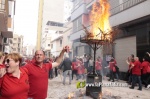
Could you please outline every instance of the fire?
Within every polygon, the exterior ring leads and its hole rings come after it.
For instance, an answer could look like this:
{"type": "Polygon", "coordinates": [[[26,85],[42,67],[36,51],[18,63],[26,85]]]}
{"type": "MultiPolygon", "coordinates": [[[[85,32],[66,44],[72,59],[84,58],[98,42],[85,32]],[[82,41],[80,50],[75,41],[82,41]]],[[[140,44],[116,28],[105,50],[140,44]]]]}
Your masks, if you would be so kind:
{"type": "Polygon", "coordinates": [[[71,93],[69,93],[68,98],[69,99],[71,99],[75,97],[75,93],[73,92],[71,93]]]}
{"type": "Polygon", "coordinates": [[[100,32],[107,33],[112,30],[111,29],[109,22],[109,18],[110,14],[109,12],[110,6],[108,2],[108,0],[99,0],[99,2],[94,3],[92,7],[92,10],[90,14],[90,21],[91,25],[90,32],[91,33],[94,35],[94,39],[104,39],[104,35],[100,32]]]}
{"type": "Polygon", "coordinates": [[[99,93],[99,98],[97,99],[102,99],[102,92],[99,93]]]}

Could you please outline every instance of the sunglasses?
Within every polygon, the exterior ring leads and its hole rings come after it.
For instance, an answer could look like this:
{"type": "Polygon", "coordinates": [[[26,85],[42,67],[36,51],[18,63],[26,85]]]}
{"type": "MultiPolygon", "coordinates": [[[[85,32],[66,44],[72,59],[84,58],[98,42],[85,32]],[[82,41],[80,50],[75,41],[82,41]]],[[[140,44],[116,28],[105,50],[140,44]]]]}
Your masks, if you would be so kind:
{"type": "Polygon", "coordinates": [[[10,63],[8,62],[12,61],[14,60],[6,59],[5,62],[10,63]]]}

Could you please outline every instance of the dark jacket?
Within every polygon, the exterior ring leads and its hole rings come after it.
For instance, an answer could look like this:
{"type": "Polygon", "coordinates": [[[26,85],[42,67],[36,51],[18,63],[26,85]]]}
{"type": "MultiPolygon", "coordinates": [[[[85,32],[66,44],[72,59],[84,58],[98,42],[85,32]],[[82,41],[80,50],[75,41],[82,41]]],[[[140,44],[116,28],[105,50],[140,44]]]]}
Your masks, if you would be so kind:
{"type": "Polygon", "coordinates": [[[72,70],[71,67],[72,63],[70,59],[69,58],[65,58],[61,66],[59,67],[62,68],[63,66],[63,72],[65,72],[67,70],[72,70]]]}

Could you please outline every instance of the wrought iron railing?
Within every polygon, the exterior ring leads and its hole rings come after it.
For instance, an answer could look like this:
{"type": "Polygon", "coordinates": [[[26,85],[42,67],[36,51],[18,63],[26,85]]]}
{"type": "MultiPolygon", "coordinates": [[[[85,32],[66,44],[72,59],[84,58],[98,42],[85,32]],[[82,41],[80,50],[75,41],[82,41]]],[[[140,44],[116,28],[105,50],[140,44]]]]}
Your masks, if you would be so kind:
{"type": "Polygon", "coordinates": [[[110,10],[111,14],[111,16],[123,11],[132,7],[136,5],[145,1],[147,0],[129,0],[115,7],[110,10]]]}

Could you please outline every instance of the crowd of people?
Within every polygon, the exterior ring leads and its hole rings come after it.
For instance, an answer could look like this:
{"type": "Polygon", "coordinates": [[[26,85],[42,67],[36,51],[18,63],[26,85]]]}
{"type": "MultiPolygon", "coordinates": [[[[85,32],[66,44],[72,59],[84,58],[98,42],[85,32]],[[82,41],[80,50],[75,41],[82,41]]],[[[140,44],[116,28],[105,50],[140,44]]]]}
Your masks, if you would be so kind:
{"type": "MultiPolygon", "coordinates": [[[[74,75],[76,76],[76,80],[82,79],[83,80],[85,79],[87,74],[92,73],[93,73],[93,67],[94,63],[93,57],[89,56],[88,57],[85,53],[83,57],[73,57],[75,58],[71,61],[69,57],[65,57],[63,62],[62,63],[58,68],[59,72],[62,68],[64,78],[63,79],[63,83],[65,86],[66,82],[66,78],[68,74],[69,77],[69,84],[71,84],[71,78],[73,81],[74,75]]],[[[150,65],[149,61],[150,57],[150,55],[147,51],[147,55],[144,56],[142,62],[140,62],[138,57],[134,57],[134,55],[131,55],[126,61],[129,68],[127,72],[128,84],[131,85],[130,89],[134,89],[135,86],[138,82],[139,86],[138,90],[142,90],[142,84],[144,84],[146,88],[150,82],[150,65]]],[[[95,63],[95,71],[94,71],[97,75],[101,75],[103,80],[108,73],[109,75],[109,79],[107,80],[114,82],[116,78],[116,81],[119,81],[120,76],[119,67],[114,57],[111,57],[109,62],[106,63],[109,63],[104,65],[104,61],[100,58],[102,57],[97,57],[95,63]],[[109,66],[106,66],[107,65],[109,66]]]]}
{"type": "Polygon", "coordinates": [[[54,68],[58,67],[61,63],[63,59],[64,53],[67,52],[68,48],[64,47],[60,54],[55,61],[56,62],[50,63],[52,62],[46,63],[44,63],[45,55],[45,53],[41,50],[37,50],[35,53],[34,57],[31,61],[27,63],[22,66],[22,57],[17,53],[10,53],[6,55],[1,52],[0,53],[0,99],[46,99],[47,95],[48,83],[48,74],[51,69],[54,68]]]}
{"type": "Polygon", "coordinates": [[[143,60],[144,61],[140,62],[138,57],[134,57],[134,56],[132,53],[131,55],[126,62],[127,62],[128,66],[129,66],[127,74],[128,73],[129,75],[128,84],[131,85],[130,89],[134,89],[135,86],[138,82],[139,87],[138,90],[142,90],[142,84],[144,84],[144,86],[148,88],[148,86],[150,83],[150,53],[147,52],[145,56],[144,55],[143,60]]]}
{"type": "MultiPolygon", "coordinates": [[[[68,51],[67,47],[64,47],[59,56],[53,59],[45,58],[45,53],[41,50],[37,50],[32,60],[23,59],[18,53],[14,53],[4,54],[0,51],[0,99],[44,99],[47,97],[48,81],[49,77],[51,79],[54,77],[53,72],[55,73],[55,77],[57,77],[61,72],[62,70],[63,78],[62,82],[64,86],[66,83],[66,77],[69,76],[69,84],[71,84],[71,82],[74,78],[74,74],[76,76],[76,80],[82,79],[83,81],[86,77],[86,75],[94,72],[98,75],[101,75],[103,80],[107,73],[105,69],[109,68],[109,81],[116,81],[113,79],[119,80],[119,68],[115,59],[115,58],[111,57],[110,61],[108,62],[108,66],[104,65],[104,61],[100,58],[102,57],[97,57],[95,62],[95,64],[92,56],[87,56],[85,53],[83,57],[76,57],[72,60],[66,55],[64,59],[64,53],[68,51]],[[95,65],[95,69],[93,72],[93,65],[95,65]]],[[[128,58],[127,63],[129,67],[128,72],[129,76],[128,79],[128,83],[132,86],[129,88],[133,89],[138,82],[139,86],[138,90],[142,90],[142,84],[144,84],[146,88],[150,82],[150,65],[149,58],[150,60],[150,55],[147,51],[147,56],[144,56],[142,62],[140,62],[138,57],[134,57],[134,55],[132,55],[128,58]]]]}

